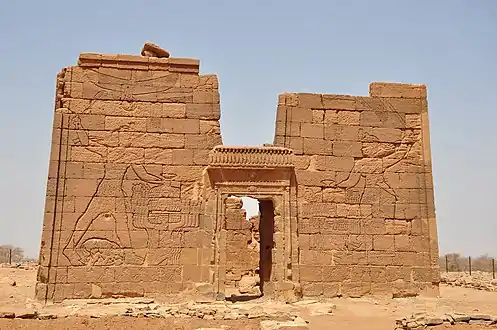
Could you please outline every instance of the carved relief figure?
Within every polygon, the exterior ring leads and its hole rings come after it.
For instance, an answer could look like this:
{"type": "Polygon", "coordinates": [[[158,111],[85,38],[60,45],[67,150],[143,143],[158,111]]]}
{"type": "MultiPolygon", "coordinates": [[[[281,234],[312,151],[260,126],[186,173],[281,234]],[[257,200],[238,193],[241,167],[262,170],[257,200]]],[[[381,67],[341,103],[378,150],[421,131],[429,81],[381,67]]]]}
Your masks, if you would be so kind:
{"type": "Polygon", "coordinates": [[[100,94],[104,94],[108,93],[118,95],[121,100],[135,101],[140,100],[144,97],[153,95],[160,100],[167,100],[176,97],[182,97],[179,95],[168,95],[177,84],[179,75],[167,72],[163,73],[147,73],[142,76],[134,72],[119,76],[115,74],[114,69],[96,71],[100,79],[98,83],[93,81],[88,82],[95,88],[93,98],[100,94]]]}
{"type": "MultiPolygon", "coordinates": [[[[85,210],[77,220],[72,232],[63,249],[63,253],[72,265],[117,265],[126,264],[141,265],[147,263],[148,250],[152,247],[150,242],[159,242],[159,230],[180,230],[184,228],[199,226],[200,210],[201,203],[194,185],[193,190],[195,198],[185,200],[180,203],[164,202],[163,197],[170,197],[171,183],[176,174],[157,175],[150,173],[143,164],[133,164],[123,168],[120,185],[116,186],[115,174],[105,169],[103,178],[98,181],[95,193],[91,198],[85,210]]],[[[97,141],[93,141],[89,136],[88,131],[83,127],[80,116],[75,115],[69,122],[71,145],[84,146],[89,151],[98,153],[98,147],[92,149],[92,145],[103,146],[97,141]]],[[[108,159],[102,155],[106,164],[108,159]]]]}
{"type": "Polygon", "coordinates": [[[123,175],[120,187],[116,190],[115,181],[108,178],[108,172],[99,182],[95,194],[91,199],[86,209],[76,222],[73,233],[63,250],[64,254],[73,265],[119,265],[124,263],[137,264],[144,264],[146,257],[146,251],[142,251],[133,245],[132,234],[147,242],[136,243],[140,247],[144,245],[148,248],[148,212],[146,205],[141,204],[150,188],[159,186],[164,183],[164,178],[148,173],[143,165],[134,164],[127,167],[123,175]],[[109,192],[115,190],[117,195],[115,199],[106,197],[104,192],[109,192]],[[132,249],[127,253],[126,249],[132,249]]]}

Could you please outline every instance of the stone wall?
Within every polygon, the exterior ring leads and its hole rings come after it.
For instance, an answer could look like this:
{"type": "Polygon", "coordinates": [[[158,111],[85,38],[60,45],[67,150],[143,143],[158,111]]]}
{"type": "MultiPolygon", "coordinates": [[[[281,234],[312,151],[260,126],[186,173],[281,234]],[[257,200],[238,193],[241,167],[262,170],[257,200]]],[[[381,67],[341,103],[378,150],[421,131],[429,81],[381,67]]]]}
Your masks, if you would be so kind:
{"type": "Polygon", "coordinates": [[[369,97],[321,94],[282,94],[279,98],[274,145],[293,149],[295,155],[295,169],[298,187],[298,227],[300,278],[304,295],[347,296],[356,297],[371,293],[394,295],[412,295],[425,292],[437,294],[439,280],[437,231],[435,217],[426,94],[426,86],[388,83],[371,83],[369,97]]]}
{"type": "Polygon", "coordinates": [[[60,301],[66,298],[84,298],[177,295],[182,292],[222,298],[235,289],[240,294],[257,294],[256,286],[266,297],[294,301],[302,296],[362,296],[366,294],[404,296],[438,292],[439,279],[437,233],[434,204],[426,94],[426,86],[384,83],[372,83],[369,97],[313,94],[283,94],[279,97],[274,145],[259,147],[223,147],[219,125],[220,113],[218,83],[215,75],[199,75],[199,60],[85,53],[79,57],[78,65],[64,69],[57,77],[54,123],[36,295],[38,299],[60,301]],[[239,200],[229,196],[247,196],[260,201],[260,217],[248,224],[239,200]]]}
{"type": "Polygon", "coordinates": [[[220,112],[218,82],[215,75],[199,75],[199,64],[198,60],[175,58],[159,58],[125,55],[80,54],[78,65],[64,69],[57,77],[57,90],[44,224],[42,237],[37,292],[38,299],[52,299],[118,296],[150,296],[159,293],[176,293],[185,289],[189,283],[208,281],[209,270],[201,266],[210,264],[212,235],[206,234],[202,210],[202,173],[208,162],[209,151],[216,145],[222,144],[219,126],[220,112]]]}

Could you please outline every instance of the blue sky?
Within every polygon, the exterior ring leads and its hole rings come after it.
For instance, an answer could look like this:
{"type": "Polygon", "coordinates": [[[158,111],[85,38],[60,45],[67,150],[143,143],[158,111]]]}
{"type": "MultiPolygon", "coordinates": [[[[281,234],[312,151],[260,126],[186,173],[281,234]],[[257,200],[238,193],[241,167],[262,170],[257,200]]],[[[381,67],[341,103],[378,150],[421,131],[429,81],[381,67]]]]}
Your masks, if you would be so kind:
{"type": "Polygon", "coordinates": [[[255,1],[203,1],[129,0],[44,1],[0,0],[0,180],[0,244],[10,243],[24,248],[29,256],[38,255],[49,154],[56,73],[63,67],[74,65],[80,52],[139,53],[143,42],[151,40],[166,48],[175,57],[192,57],[201,59],[201,73],[217,73],[220,83],[222,116],[221,128],[225,145],[256,145],[272,142],[278,92],[310,92],[367,95],[369,82],[386,81],[428,84],[433,164],[440,246],[441,252],[460,252],[473,255],[488,253],[497,257],[497,213],[496,209],[497,165],[497,134],[494,129],[497,119],[497,0],[346,1],[255,1]]]}

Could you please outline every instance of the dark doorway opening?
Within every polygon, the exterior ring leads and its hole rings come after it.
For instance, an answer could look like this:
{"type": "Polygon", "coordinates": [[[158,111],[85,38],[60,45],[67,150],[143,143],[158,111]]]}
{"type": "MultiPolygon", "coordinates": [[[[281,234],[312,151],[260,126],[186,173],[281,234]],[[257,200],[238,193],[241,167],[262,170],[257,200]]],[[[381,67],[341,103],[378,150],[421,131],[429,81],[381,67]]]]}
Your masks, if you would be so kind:
{"type": "Polygon", "coordinates": [[[267,199],[263,200],[259,200],[259,207],[260,219],[259,224],[260,246],[259,272],[260,280],[260,288],[263,295],[265,291],[265,284],[271,282],[272,266],[272,258],[274,243],[274,205],[272,199],[267,199]]]}

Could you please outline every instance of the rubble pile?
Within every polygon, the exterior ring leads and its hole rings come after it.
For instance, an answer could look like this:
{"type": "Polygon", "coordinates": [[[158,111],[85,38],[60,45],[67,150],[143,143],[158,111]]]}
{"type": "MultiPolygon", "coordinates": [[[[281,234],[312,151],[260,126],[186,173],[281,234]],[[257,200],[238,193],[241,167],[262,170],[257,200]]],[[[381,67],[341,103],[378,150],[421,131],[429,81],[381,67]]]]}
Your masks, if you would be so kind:
{"type": "Polygon", "coordinates": [[[11,263],[13,264],[5,263],[0,263],[0,267],[3,268],[13,268],[26,270],[30,270],[37,269],[38,265],[37,262],[21,262],[19,263],[11,263]]]}
{"type": "Polygon", "coordinates": [[[154,318],[197,318],[207,320],[228,320],[257,319],[261,321],[261,329],[282,329],[288,327],[295,329],[307,329],[307,322],[299,316],[299,311],[305,309],[312,315],[331,315],[336,306],[332,304],[318,302],[313,300],[303,301],[293,304],[278,303],[274,302],[269,305],[262,303],[240,303],[218,302],[201,303],[193,301],[187,303],[171,304],[158,304],[153,299],[143,298],[128,298],[126,299],[65,300],[61,305],[30,305],[28,309],[20,313],[8,311],[0,312],[0,318],[11,318],[36,319],[43,320],[70,317],[71,316],[95,318],[109,316],[118,316],[154,318]]]}
{"type": "Polygon", "coordinates": [[[492,274],[487,272],[475,271],[470,275],[465,272],[445,272],[441,273],[441,282],[451,286],[455,286],[469,288],[486,291],[497,292],[497,279],[492,279],[492,274]]]}
{"type": "Polygon", "coordinates": [[[433,327],[443,325],[469,324],[471,325],[475,324],[489,326],[487,325],[497,324],[497,317],[489,315],[481,314],[447,313],[443,315],[435,316],[424,313],[415,313],[410,317],[397,319],[395,327],[396,330],[405,329],[420,329],[428,327],[433,327]]]}

